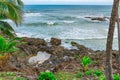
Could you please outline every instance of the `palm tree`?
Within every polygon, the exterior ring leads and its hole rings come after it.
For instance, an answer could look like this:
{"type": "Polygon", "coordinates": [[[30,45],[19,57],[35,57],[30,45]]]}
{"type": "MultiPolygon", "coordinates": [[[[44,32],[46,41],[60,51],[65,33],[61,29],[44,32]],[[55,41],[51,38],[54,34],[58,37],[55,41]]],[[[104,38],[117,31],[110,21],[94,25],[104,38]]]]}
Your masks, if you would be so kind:
{"type": "Polygon", "coordinates": [[[0,27],[1,33],[5,34],[5,35],[13,37],[15,35],[13,34],[14,30],[13,29],[7,22],[3,21],[4,19],[8,19],[12,20],[17,26],[20,22],[21,24],[22,18],[23,11],[22,10],[23,4],[21,0],[0,0],[0,27]]]}
{"type": "Polygon", "coordinates": [[[106,52],[106,76],[107,80],[113,80],[112,75],[112,50],[113,38],[114,34],[115,24],[117,16],[119,4],[119,0],[114,0],[112,11],[111,16],[109,27],[108,35],[107,39],[106,52]]]}

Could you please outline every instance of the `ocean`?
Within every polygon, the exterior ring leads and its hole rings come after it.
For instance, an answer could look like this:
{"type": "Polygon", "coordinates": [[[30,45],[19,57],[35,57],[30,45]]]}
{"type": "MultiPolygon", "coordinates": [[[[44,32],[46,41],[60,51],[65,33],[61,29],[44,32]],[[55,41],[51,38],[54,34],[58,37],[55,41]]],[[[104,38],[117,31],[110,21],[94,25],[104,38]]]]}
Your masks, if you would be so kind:
{"type": "MultiPolygon", "coordinates": [[[[109,19],[108,19],[105,21],[98,21],[96,20],[94,21],[84,17],[110,17],[112,8],[112,6],[106,5],[25,5],[24,8],[24,12],[22,24],[18,26],[18,27],[10,21],[8,21],[13,27],[15,29],[17,36],[22,37],[28,37],[39,38],[43,38],[47,41],[49,42],[50,38],[53,37],[57,38],[62,39],[62,46],[64,46],[67,48],[72,48],[72,46],[70,44],[71,41],[79,42],[78,43],[94,50],[105,50],[106,48],[106,41],[109,25],[109,19]]],[[[116,50],[118,49],[117,40],[117,28],[115,29],[114,42],[113,49],[116,50]]]]}

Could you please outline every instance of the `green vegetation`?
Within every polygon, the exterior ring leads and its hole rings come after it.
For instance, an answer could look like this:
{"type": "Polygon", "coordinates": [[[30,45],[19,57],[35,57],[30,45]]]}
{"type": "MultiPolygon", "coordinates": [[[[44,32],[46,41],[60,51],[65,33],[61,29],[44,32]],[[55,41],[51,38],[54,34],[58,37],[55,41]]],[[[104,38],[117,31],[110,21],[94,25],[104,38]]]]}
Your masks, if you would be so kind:
{"type": "Polygon", "coordinates": [[[40,75],[38,79],[39,80],[57,80],[55,76],[52,72],[44,72],[40,73],[40,75]]]}
{"type": "Polygon", "coordinates": [[[13,37],[16,35],[12,33],[14,33],[14,29],[6,22],[2,20],[8,19],[12,20],[17,26],[20,22],[21,24],[23,11],[22,10],[23,4],[21,0],[0,0],[0,33],[1,33],[6,36],[9,37],[13,37]]]}
{"type": "Polygon", "coordinates": [[[77,78],[81,78],[83,75],[83,73],[79,71],[77,74],[77,78]]]}
{"type": "Polygon", "coordinates": [[[20,77],[16,77],[15,80],[29,80],[26,78],[20,77]]]}
{"type": "Polygon", "coordinates": [[[113,77],[114,80],[120,80],[120,75],[116,74],[114,74],[113,77]]]}
{"type": "Polygon", "coordinates": [[[59,71],[55,74],[57,79],[58,80],[80,80],[75,76],[78,76],[74,73],[72,73],[59,71]]]}
{"type": "Polygon", "coordinates": [[[0,54],[3,55],[15,52],[15,51],[19,49],[16,47],[18,44],[19,43],[18,40],[22,39],[20,38],[14,38],[10,40],[7,39],[1,36],[0,37],[0,54]]]}
{"type": "Polygon", "coordinates": [[[1,72],[0,75],[0,80],[29,80],[26,78],[17,76],[16,73],[12,72],[1,72]]]}
{"type": "Polygon", "coordinates": [[[85,72],[88,68],[88,64],[89,66],[92,62],[92,61],[89,56],[84,56],[81,61],[82,67],[83,65],[85,72]]]}
{"type": "Polygon", "coordinates": [[[87,76],[91,76],[93,74],[93,70],[91,69],[87,69],[89,70],[85,71],[84,75],[87,76]]]}
{"type": "Polygon", "coordinates": [[[4,67],[6,64],[8,59],[12,53],[18,50],[19,49],[15,46],[17,46],[19,42],[17,42],[21,39],[19,38],[14,38],[9,40],[1,36],[0,37],[0,67],[4,67]]]}
{"type": "Polygon", "coordinates": [[[100,77],[102,74],[103,76],[103,71],[99,70],[95,70],[94,73],[95,76],[100,77]]]}

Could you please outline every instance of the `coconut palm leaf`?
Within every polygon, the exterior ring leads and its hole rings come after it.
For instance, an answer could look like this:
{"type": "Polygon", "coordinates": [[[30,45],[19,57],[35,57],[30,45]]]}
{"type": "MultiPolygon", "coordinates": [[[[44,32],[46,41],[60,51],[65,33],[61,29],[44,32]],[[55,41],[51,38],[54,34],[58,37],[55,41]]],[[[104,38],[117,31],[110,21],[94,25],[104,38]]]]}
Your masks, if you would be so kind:
{"type": "Polygon", "coordinates": [[[0,30],[1,30],[4,35],[5,33],[5,36],[12,37],[16,36],[15,35],[15,32],[13,28],[6,22],[2,21],[0,21],[0,30]]]}
{"type": "MultiPolygon", "coordinates": [[[[16,25],[20,24],[22,20],[23,11],[22,10],[23,4],[21,0],[0,0],[0,20],[8,19],[12,20],[16,25]]],[[[12,36],[13,38],[14,34],[13,35],[14,31],[12,27],[7,23],[5,21],[5,24],[2,20],[2,22],[0,21],[0,29],[2,32],[3,33],[9,36],[12,36]]]]}
{"type": "Polygon", "coordinates": [[[11,53],[17,50],[18,48],[15,46],[19,44],[19,42],[18,38],[13,39],[9,41],[5,38],[1,36],[0,37],[0,53],[11,53]]]}
{"type": "Polygon", "coordinates": [[[23,12],[20,6],[17,5],[12,2],[10,2],[6,0],[4,1],[5,0],[1,1],[0,2],[0,16],[3,18],[9,19],[16,23],[17,24],[21,23],[22,19],[22,13],[23,15],[22,11],[23,12]]]}
{"type": "Polygon", "coordinates": [[[6,43],[5,37],[4,39],[1,35],[0,37],[0,51],[1,53],[5,51],[6,43]]]}

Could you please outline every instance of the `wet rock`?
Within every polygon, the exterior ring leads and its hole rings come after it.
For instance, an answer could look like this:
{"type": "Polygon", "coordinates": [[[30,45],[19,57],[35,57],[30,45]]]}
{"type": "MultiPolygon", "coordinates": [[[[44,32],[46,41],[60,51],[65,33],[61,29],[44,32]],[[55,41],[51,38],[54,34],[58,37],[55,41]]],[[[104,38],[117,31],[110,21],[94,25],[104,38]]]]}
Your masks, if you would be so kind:
{"type": "Polygon", "coordinates": [[[61,40],[56,38],[51,38],[50,44],[51,43],[53,45],[57,46],[61,45],[61,40]]]}
{"type": "Polygon", "coordinates": [[[106,21],[107,18],[105,17],[86,17],[84,18],[88,18],[92,20],[104,21],[106,21]]]}
{"type": "Polygon", "coordinates": [[[104,18],[97,17],[95,18],[91,18],[91,20],[95,20],[102,21],[106,21],[106,19],[104,18]]]}
{"type": "MultiPolygon", "coordinates": [[[[76,46],[80,51],[81,53],[85,53],[90,54],[88,53],[93,53],[93,51],[91,49],[87,48],[86,47],[75,42],[71,42],[72,47],[73,46],[76,46]]],[[[75,51],[76,51],[76,50],[75,49],[75,51]]]]}

